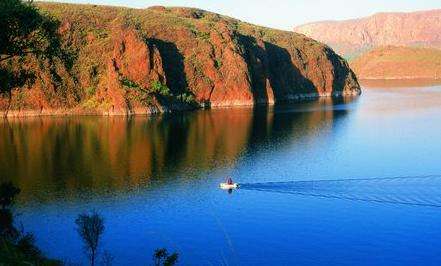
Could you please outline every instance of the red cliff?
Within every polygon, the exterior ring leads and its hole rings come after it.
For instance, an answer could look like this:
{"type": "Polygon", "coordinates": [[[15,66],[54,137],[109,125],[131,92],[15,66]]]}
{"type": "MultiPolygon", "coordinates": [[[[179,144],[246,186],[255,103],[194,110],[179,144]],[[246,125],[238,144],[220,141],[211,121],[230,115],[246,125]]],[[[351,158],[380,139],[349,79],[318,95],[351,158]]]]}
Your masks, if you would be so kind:
{"type": "Polygon", "coordinates": [[[147,9],[130,9],[87,5],[45,4],[39,3],[39,7],[55,17],[60,23],[61,44],[67,55],[56,60],[40,62],[30,55],[21,65],[35,73],[35,79],[22,87],[14,89],[10,99],[4,95],[0,99],[0,110],[10,116],[75,113],[112,114],[135,114],[194,108],[202,106],[227,106],[265,104],[321,96],[359,95],[360,91],[358,81],[345,60],[328,47],[300,34],[259,27],[216,14],[196,9],[155,7],[147,9]]]}

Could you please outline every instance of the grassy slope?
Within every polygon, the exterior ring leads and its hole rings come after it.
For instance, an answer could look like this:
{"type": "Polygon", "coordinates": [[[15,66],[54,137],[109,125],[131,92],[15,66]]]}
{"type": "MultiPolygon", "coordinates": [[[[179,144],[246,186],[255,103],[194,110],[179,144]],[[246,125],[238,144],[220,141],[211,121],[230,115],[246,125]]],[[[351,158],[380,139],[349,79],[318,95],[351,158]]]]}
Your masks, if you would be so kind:
{"type": "MultiPolygon", "coordinates": [[[[311,85],[295,75],[302,75],[309,79],[314,79],[316,87],[323,87],[332,83],[336,89],[358,88],[358,83],[348,70],[346,62],[322,44],[300,34],[252,25],[232,18],[196,9],[155,7],[146,9],[133,9],[118,7],[37,2],[41,11],[49,14],[59,20],[63,48],[68,52],[68,56],[55,62],[38,63],[32,57],[25,60],[25,67],[37,73],[37,82],[28,86],[28,90],[19,89],[14,92],[11,103],[11,110],[43,110],[71,108],[105,109],[112,105],[111,99],[104,93],[108,87],[108,73],[110,59],[114,54],[113,48],[119,27],[135,30],[140,40],[144,40],[147,45],[153,44],[160,49],[168,86],[174,94],[191,93],[201,98],[212,90],[215,84],[225,84],[225,93],[234,98],[242,81],[250,76],[260,82],[261,88],[257,94],[265,92],[264,74],[273,76],[274,91],[282,95],[293,93],[311,93],[311,85]],[[262,46],[269,45],[272,50],[262,51],[262,46]],[[181,56],[180,62],[176,61],[176,56],[181,56]],[[328,76],[339,76],[334,80],[328,76]],[[281,64],[277,60],[288,61],[281,64]],[[269,57],[275,60],[270,63],[269,57]],[[296,65],[290,64],[292,59],[296,65]]],[[[0,110],[8,105],[6,99],[0,99],[0,110]]],[[[218,96],[223,89],[218,86],[218,96]]],[[[256,87],[254,79],[251,87],[256,87]]],[[[242,93],[247,90],[242,87],[242,93]]]]}
{"type": "MultiPolygon", "coordinates": [[[[282,46],[288,48],[297,47],[303,50],[308,56],[322,49],[323,45],[311,39],[295,33],[262,27],[243,22],[236,19],[197,9],[173,7],[169,8],[155,7],[144,9],[133,9],[120,7],[50,3],[41,3],[37,5],[44,11],[55,17],[62,22],[66,20],[76,22],[70,25],[69,36],[63,38],[67,40],[66,46],[75,53],[74,76],[80,76],[80,80],[88,80],[79,87],[95,88],[99,86],[100,75],[106,72],[106,66],[107,56],[112,49],[112,27],[123,25],[130,28],[135,28],[145,38],[157,38],[167,42],[174,43],[183,55],[186,61],[192,61],[192,55],[187,52],[191,49],[194,55],[207,53],[210,48],[210,32],[219,30],[218,24],[224,24],[233,31],[282,46]],[[97,76],[89,81],[87,75],[94,67],[97,71],[97,76]],[[92,43],[88,44],[90,38],[94,39],[92,43]]],[[[243,48],[239,40],[234,39],[237,50],[243,48]]],[[[174,88],[175,81],[171,79],[171,89],[175,91],[183,88],[174,88]]],[[[196,68],[201,66],[201,62],[192,62],[196,68]]],[[[193,89],[197,89],[197,84],[187,84],[193,89]]],[[[86,93],[79,91],[80,98],[84,98],[86,93]]]]}
{"type": "Polygon", "coordinates": [[[380,47],[365,53],[350,61],[350,65],[360,79],[418,79],[422,78],[435,79],[441,79],[441,50],[432,48],[399,47],[393,46],[389,46],[385,47],[380,47]]]}

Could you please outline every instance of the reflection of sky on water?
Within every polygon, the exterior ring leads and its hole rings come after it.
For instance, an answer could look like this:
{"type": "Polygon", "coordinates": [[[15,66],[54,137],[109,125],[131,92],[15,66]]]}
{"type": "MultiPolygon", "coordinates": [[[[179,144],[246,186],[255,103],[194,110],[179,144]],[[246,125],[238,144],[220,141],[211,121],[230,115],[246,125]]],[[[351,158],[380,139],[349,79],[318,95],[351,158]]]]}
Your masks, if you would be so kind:
{"type": "Polygon", "coordinates": [[[256,108],[221,109],[169,116],[122,118],[49,118],[0,122],[0,178],[14,180],[24,189],[18,205],[19,219],[26,229],[36,234],[38,243],[48,255],[74,261],[84,261],[81,243],[74,229],[74,218],[84,210],[95,209],[102,213],[107,223],[102,246],[114,255],[116,264],[137,265],[141,262],[150,263],[153,249],[163,246],[180,252],[184,265],[218,265],[222,263],[248,265],[288,264],[307,265],[331,264],[346,265],[440,265],[439,248],[441,244],[440,209],[411,203],[438,203],[440,194],[437,178],[414,181],[407,179],[394,182],[380,181],[383,177],[435,175],[441,174],[439,133],[441,129],[441,87],[417,88],[397,88],[393,90],[367,89],[359,99],[347,102],[323,100],[272,108],[256,108]],[[218,189],[218,184],[229,174],[245,187],[230,194],[218,189]],[[380,180],[352,181],[342,184],[334,180],[376,178],[380,180]],[[268,189],[268,181],[276,185],[268,189]]]}

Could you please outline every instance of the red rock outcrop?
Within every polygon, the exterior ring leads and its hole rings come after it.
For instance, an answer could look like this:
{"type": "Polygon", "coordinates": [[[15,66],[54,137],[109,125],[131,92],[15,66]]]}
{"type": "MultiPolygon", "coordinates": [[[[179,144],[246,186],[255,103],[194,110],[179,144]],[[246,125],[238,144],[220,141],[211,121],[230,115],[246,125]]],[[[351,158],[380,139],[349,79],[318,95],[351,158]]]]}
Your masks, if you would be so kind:
{"type": "Polygon", "coordinates": [[[137,97],[129,97],[129,94],[139,97],[139,91],[133,90],[125,90],[121,81],[125,79],[133,82],[142,87],[147,88],[150,86],[152,81],[158,81],[165,84],[166,79],[162,64],[162,59],[157,48],[145,41],[132,29],[118,28],[112,30],[112,35],[113,50],[111,56],[107,60],[107,78],[103,79],[103,83],[99,88],[97,95],[102,101],[109,99],[112,105],[109,111],[110,114],[133,113],[139,114],[152,112],[156,107],[161,108],[155,101],[151,106],[144,106],[138,101],[133,100],[137,97]]]}
{"type": "Polygon", "coordinates": [[[38,6],[56,17],[60,22],[61,44],[67,55],[53,64],[46,62],[47,68],[38,68],[34,58],[30,56],[25,65],[32,69],[37,69],[37,77],[35,82],[13,90],[11,102],[4,98],[0,102],[0,109],[14,115],[61,113],[129,114],[147,113],[203,106],[228,106],[266,104],[312,97],[327,96],[358,95],[361,91],[358,81],[345,60],[328,47],[300,34],[259,27],[198,9],[154,7],[147,9],[130,9],[99,6],[39,3],[38,6]]]}

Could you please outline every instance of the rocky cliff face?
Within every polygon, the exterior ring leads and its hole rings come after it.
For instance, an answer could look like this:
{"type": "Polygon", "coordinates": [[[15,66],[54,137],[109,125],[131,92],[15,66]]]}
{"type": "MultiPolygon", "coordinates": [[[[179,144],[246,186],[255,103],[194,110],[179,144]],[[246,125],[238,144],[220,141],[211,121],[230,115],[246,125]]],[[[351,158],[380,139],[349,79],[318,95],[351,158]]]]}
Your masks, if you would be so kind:
{"type": "Polygon", "coordinates": [[[433,10],[408,13],[380,13],[369,17],[358,19],[342,21],[327,21],[307,24],[297,27],[293,30],[325,43],[331,46],[340,54],[349,57],[359,54],[359,53],[374,47],[393,45],[396,46],[420,46],[436,48],[441,48],[441,10],[433,10]]]}
{"type": "Polygon", "coordinates": [[[274,30],[248,24],[226,17],[196,9],[155,7],[144,10],[85,5],[49,4],[39,4],[40,9],[48,12],[60,21],[59,31],[65,56],[42,62],[31,56],[19,62],[9,62],[8,68],[22,66],[33,73],[34,77],[22,87],[13,89],[11,99],[4,94],[0,99],[0,110],[11,116],[63,113],[123,114],[160,112],[170,110],[196,108],[200,106],[225,106],[267,104],[310,97],[327,96],[358,95],[361,91],[358,81],[346,62],[328,47],[299,34],[274,30]]]}

